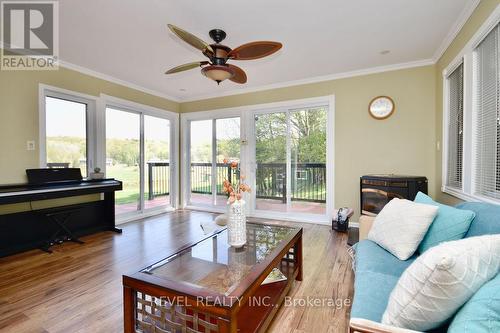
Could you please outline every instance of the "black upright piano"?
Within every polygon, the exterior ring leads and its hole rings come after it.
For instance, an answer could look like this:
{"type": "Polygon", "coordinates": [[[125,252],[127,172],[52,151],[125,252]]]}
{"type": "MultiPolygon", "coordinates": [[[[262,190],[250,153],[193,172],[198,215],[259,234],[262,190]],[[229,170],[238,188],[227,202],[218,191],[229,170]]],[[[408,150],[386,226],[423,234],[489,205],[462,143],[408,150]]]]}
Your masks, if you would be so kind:
{"type": "Polygon", "coordinates": [[[68,240],[83,244],[78,237],[102,231],[109,231],[122,232],[115,227],[115,191],[122,190],[122,183],[114,179],[87,180],[83,179],[79,168],[63,168],[59,169],[27,169],[28,184],[6,185],[0,185],[0,205],[26,203],[28,208],[18,212],[0,215],[0,257],[32,249],[38,248],[50,252],[51,246],[58,242],[68,240]],[[99,200],[73,204],[47,208],[37,208],[36,201],[73,197],[89,194],[101,194],[99,200]]]}

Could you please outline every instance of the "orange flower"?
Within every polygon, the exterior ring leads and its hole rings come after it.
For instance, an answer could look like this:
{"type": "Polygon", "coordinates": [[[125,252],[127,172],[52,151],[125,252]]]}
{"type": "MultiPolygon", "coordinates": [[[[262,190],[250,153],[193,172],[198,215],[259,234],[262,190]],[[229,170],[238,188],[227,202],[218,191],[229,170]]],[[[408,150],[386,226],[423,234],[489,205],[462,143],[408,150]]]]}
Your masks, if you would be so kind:
{"type": "Polygon", "coordinates": [[[238,166],[238,162],[236,161],[232,161],[231,163],[231,167],[232,169],[236,169],[238,166]]]}
{"type": "Polygon", "coordinates": [[[240,183],[240,191],[245,192],[249,192],[251,191],[250,187],[246,184],[242,183],[241,185],[240,183]]]}
{"type": "Polygon", "coordinates": [[[223,161],[224,164],[227,164],[228,163],[228,159],[224,158],[223,161]]]}

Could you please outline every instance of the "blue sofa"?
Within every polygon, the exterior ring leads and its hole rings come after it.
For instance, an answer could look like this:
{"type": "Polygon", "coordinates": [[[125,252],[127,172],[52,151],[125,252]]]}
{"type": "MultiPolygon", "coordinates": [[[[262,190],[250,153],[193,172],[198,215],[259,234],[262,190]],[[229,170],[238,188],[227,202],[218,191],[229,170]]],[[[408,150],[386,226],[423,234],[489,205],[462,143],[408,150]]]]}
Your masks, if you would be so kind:
{"type": "MultiPolygon", "coordinates": [[[[354,294],[351,312],[350,332],[410,332],[410,331],[380,324],[384,312],[386,308],[390,294],[404,270],[416,259],[417,254],[405,261],[400,260],[370,240],[364,239],[355,245],[355,271],[354,294]]],[[[490,234],[500,234],[500,206],[482,203],[462,203],[455,207],[474,211],[476,215],[465,237],[469,237],[490,234]]],[[[438,331],[446,331],[446,327],[444,327],[438,331]]]]}

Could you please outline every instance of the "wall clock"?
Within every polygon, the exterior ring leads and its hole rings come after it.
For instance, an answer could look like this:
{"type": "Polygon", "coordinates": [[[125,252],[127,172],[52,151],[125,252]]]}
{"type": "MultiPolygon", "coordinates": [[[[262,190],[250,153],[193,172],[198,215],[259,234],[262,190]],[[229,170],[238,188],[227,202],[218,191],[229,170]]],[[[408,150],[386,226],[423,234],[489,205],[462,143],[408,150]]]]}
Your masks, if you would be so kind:
{"type": "Polygon", "coordinates": [[[374,118],[378,120],[385,119],[389,117],[394,113],[395,107],[394,101],[390,97],[386,96],[378,96],[371,101],[369,105],[369,114],[374,118]]]}

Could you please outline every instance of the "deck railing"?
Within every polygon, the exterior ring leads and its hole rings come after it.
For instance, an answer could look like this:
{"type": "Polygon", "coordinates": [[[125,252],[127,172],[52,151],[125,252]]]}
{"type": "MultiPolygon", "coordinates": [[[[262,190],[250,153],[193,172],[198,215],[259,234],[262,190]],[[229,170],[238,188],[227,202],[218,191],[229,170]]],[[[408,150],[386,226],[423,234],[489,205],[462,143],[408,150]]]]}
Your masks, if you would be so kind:
{"type": "MultiPolygon", "coordinates": [[[[326,164],[322,163],[291,163],[291,173],[293,176],[291,180],[291,201],[303,201],[323,203],[326,202],[326,164]]],[[[256,198],[280,200],[285,203],[287,199],[286,194],[286,187],[287,179],[285,163],[258,163],[256,175],[256,198]]],[[[211,188],[212,176],[212,163],[191,163],[191,193],[212,194],[211,188]]],[[[224,179],[232,179],[234,172],[227,164],[216,163],[216,173],[217,177],[216,184],[217,195],[225,195],[222,191],[222,183],[224,179]]]]}
{"type": "Polygon", "coordinates": [[[169,162],[147,162],[148,168],[148,199],[151,200],[158,196],[162,196],[169,195],[170,183],[170,167],[169,162]]]}
{"type": "MultiPolygon", "coordinates": [[[[212,163],[191,163],[191,193],[206,194],[212,194],[211,187],[212,163]]],[[[226,164],[222,163],[216,163],[216,171],[217,179],[216,183],[217,191],[217,195],[224,195],[222,183],[226,179],[232,180],[235,174],[231,167],[226,164]]]]}
{"type": "MultiPolygon", "coordinates": [[[[326,164],[322,163],[291,163],[291,173],[293,176],[291,180],[291,200],[322,203],[326,202],[326,164]]],[[[285,163],[258,163],[256,174],[256,194],[257,198],[279,200],[286,204],[287,200],[286,193],[287,176],[285,163]]],[[[158,196],[169,195],[170,183],[170,167],[169,162],[148,162],[148,198],[151,200],[158,196]]],[[[191,192],[201,194],[212,194],[211,188],[212,174],[212,163],[191,163],[191,192]]],[[[222,182],[226,179],[233,179],[235,173],[228,164],[216,163],[216,173],[217,177],[216,184],[217,195],[225,195],[222,190],[222,182]]]]}

